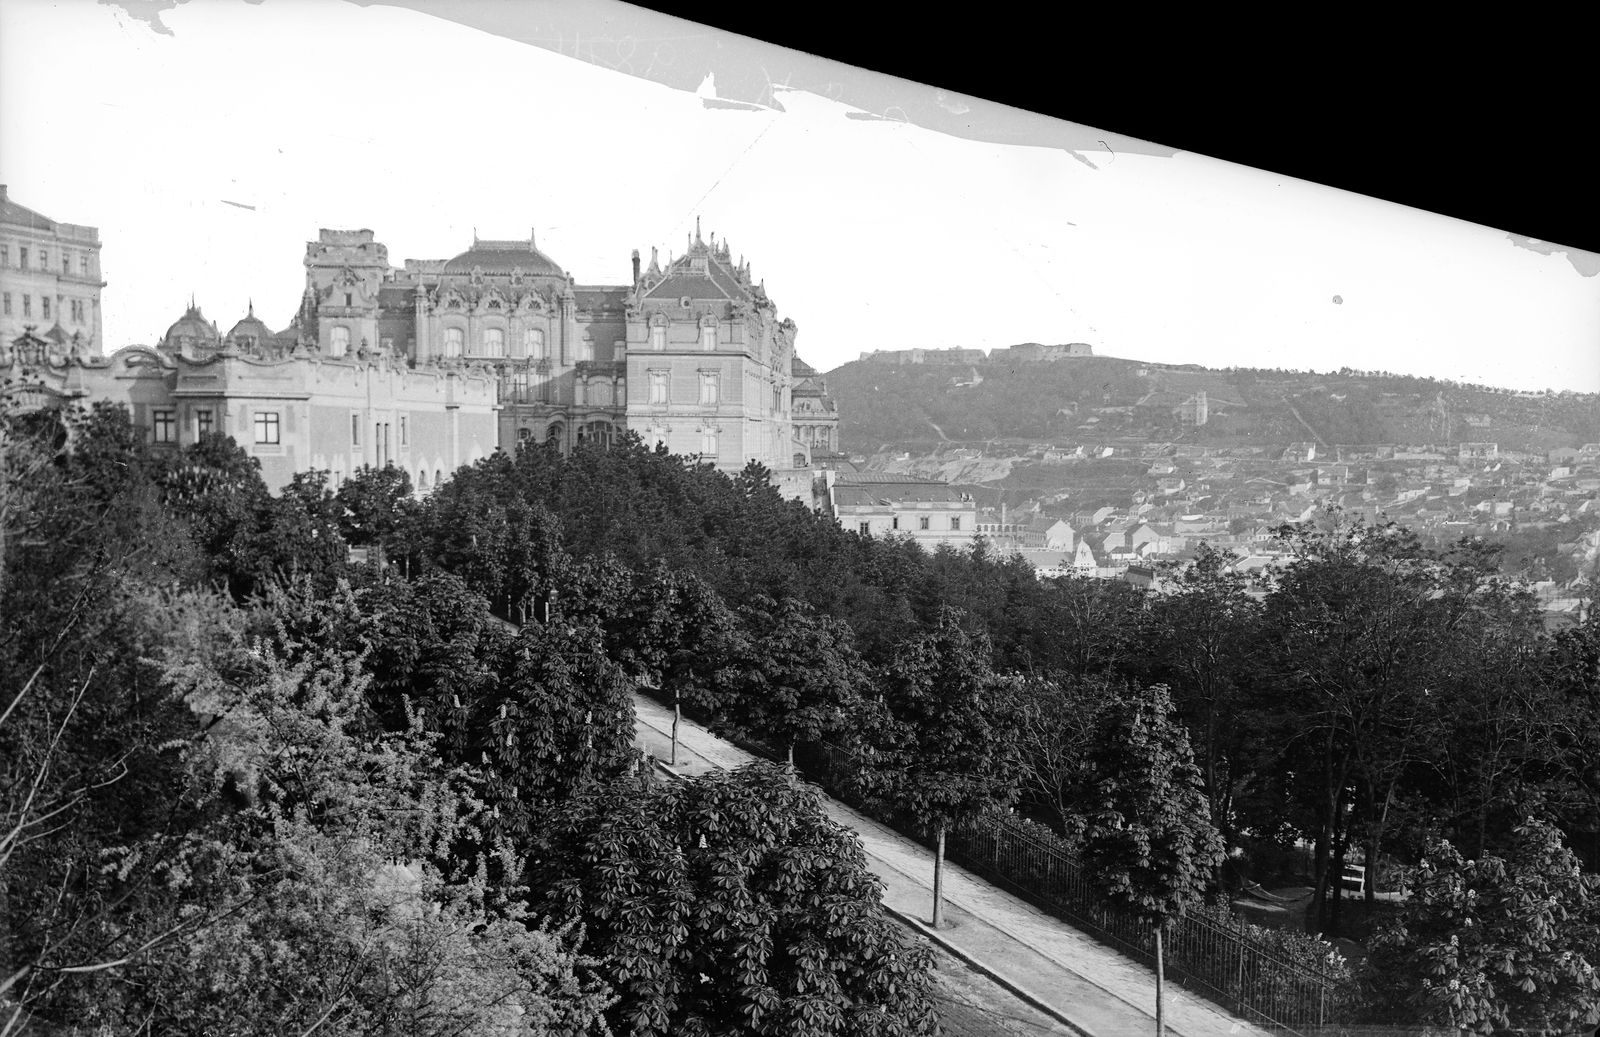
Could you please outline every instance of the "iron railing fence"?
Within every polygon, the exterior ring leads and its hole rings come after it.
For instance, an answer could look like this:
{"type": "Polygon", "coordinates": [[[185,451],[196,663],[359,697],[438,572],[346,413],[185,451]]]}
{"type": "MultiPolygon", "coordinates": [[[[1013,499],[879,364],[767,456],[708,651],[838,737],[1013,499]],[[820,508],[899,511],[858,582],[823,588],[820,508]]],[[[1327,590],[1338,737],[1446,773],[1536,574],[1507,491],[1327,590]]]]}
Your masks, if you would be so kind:
{"type": "MultiPolygon", "coordinates": [[[[1164,931],[1163,964],[1168,978],[1262,1028],[1294,1037],[1347,1033],[1356,994],[1351,984],[1323,971],[1286,960],[1252,936],[1243,921],[1225,923],[1204,914],[1184,914],[1164,931]]],[[[1082,863],[1068,849],[1011,816],[989,818],[969,828],[946,833],[946,858],[1150,967],[1155,965],[1152,926],[1101,897],[1082,863]]],[[[837,799],[931,848],[934,839],[907,817],[861,794],[856,778],[860,763],[848,749],[827,743],[796,746],[795,763],[800,772],[837,799]]],[[[771,759],[784,759],[785,750],[748,739],[736,739],[740,747],[771,759]]],[[[644,687],[642,692],[670,707],[671,693],[644,687]]],[[[683,715],[702,723],[709,721],[700,711],[684,707],[683,715]]]]}

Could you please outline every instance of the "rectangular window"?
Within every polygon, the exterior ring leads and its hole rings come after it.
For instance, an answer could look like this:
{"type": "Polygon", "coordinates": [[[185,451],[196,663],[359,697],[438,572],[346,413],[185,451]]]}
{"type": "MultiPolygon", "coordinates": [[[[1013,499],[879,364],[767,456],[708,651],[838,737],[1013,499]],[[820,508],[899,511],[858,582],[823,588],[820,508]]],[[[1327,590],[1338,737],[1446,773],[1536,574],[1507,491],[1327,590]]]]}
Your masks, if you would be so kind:
{"type": "Polygon", "coordinates": [[[255,412],[254,419],[255,443],[260,444],[280,444],[280,421],[278,412],[255,412]]]}
{"type": "Polygon", "coordinates": [[[86,277],[89,275],[89,261],[87,255],[80,255],[79,260],[79,274],[86,277]]]}
{"type": "Polygon", "coordinates": [[[961,530],[961,519],[959,516],[951,517],[950,529],[955,530],[961,530]]]}
{"type": "Polygon", "coordinates": [[[930,518],[925,516],[919,518],[919,529],[924,530],[930,530],[930,518]]]}
{"type": "Polygon", "coordinates": [[[408,423],[407,416],[401,415],[399,418],[399,445],[402,447],[408,447],[408,423]]]}
{"type": "Polygon", "coordinates": [[[348,351],[350,340],[350,330],[347,326],[336,325],[331,329],[330,348],[330,354],[334,357],[344,357],[348,351]]]}
{"type": "Polygon", "coordinates": [[[702,448],[701,453],[707,457],[713,457],[717,456],[718,450],[718,437],[716,432],[712,431],[707,431],[702,434],[702,448]]]}
{"type": "Polygon", "coordinates": [[[176,443],[176,427],[175,412],[170,409],[158,409],[153,411],[153,420],[154,442],[159,443],[176,443]]]}
{"type": "Polygon", "coordinates": [[[61,259],[62,274],[70,274],[70,256],[64,253],[61,259]]]}
{"type": "Polygon", "coordinates": [[[716,326],[708,326],[703,328],[701,333],[703,350],[708,351],[714,351],[717,347],[718,332],[716,326]]]}
{"type": "Polygon", "coordinates": [[[39,269],[44,270],[48,270],[48,251],[41,248],[38,253],[39,263],[39,269]]]}
{"type": "Polygon", "coordinates": [[[51,299],[47,296],[41,296],[41,311],[43,319],[49,319],[51,314],[51,299]]]}
{"type": "Polygon", "coordinates": [[[869,522],[860,522],[858,527],[860,535],[869,536],[871,532],[869,522]]]}
{"type": "Polygon", "coordinates": [[[211,434],[214,428],[213,419],[213,412],[209,409],[198,409],[196,413],[196,431],[197,439],[211,434]]]}
{"type": "Polygon", "coordinates": [[[649,404],[654,405],[666,405],[668,401],[668,372],[651,371],[649,375],[649,404]]]}
{"type": "Polygon", "coordinates": [[[352,414],[351,419],[351,435],[352,433],[351,446],[360,446],[360,420],[359,415],[352,414]]]}
{"type": "Polygon", "coordinates": [[[27,294],[22,294],[22,314],[24,318],[32,316],[31,301],[31,296],[27,294]]]}
{"type": "Polygon", "coordinates": [[[900,521],[898,516],[894,516],[891,521],[891,527],[896,530],[900,528],[900,521]]]}
{"type": "Polygon", "coordinates": [[[0,246],[0,266],[9,266],[10,260],[10,251],[9,246],[0,246]]]}
{"type": "Polygon", "coordinates": [[[24,269],[28,269],[29,251],[27,247],[19,247],[19,268],[24,269]]]}
{"type": "Polygon", "coordinates": [[[3,294],[3,311],[4,315],[8,316],[12,315],[12,301],[10,292],[7,292],[3,294]]]}
{"type": "Polygon", "coordinates": [[[666,331],[666,327],[659,325],[650,327],[650,342],[652,351],[663,351],[665,347],[666,331]]]}
{"type": "Polygon", "coordinates": [[[702,372],[700,376],[700,405],[705,406],[714,406],[719,403],[720,377],[718,373],[712,372],[702,372]]]}

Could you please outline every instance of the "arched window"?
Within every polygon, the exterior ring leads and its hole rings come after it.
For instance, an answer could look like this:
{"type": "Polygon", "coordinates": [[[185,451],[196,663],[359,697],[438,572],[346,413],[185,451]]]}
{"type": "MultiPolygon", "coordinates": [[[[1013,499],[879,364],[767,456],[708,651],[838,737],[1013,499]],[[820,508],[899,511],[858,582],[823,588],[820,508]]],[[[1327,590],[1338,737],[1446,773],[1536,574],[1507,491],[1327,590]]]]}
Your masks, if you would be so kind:
{"type": "Polygon", "coordinates": [[[334,357],[343,357],[348,353],[350,338],[350,330],[347,326],[334,325],[330,333],[330,355],[334,357]]]}
{"type": "Polygon", "coordinates": [[[563,443],[565,434],[565,429],[563,423],[557,422],[550,425],[547,430],[546,441],[559,445],[563,443]]]}
{"type": "Polygon", "coordinates": [[[463,354],[464,336],[464,330],[458,327],[449,327],[444,330],[444,344],[443,355],[447,357],[458,357],[463,354]]]}
{"type": "Polygon", "coordinates": [[[580,426],[578,433],[579,441],[604,449],[609,449],[613,439],[613,428],[609,422],[601,421],[593,421],[580,426]]]}
{"type": "Polygon", "coordinates": [[[527,329],[525,333],[525,341],[526,355],[531,359],[542,359],[546,357],[544,333],[542,329],[527,329]]]}
{"type": "Polygon", "coordinates": [[[650,346],[653,351],[664,351],[666,343],[666,328],[664,323],[658,323],[651,326],[650,331],[650,346]]]}
{"type": "Polygon", "coordinates": [[[426,469],[418,468],[417,487],[420,490],[428,490],[428,483],[426,469]]]}
{"type": "Polygon", "coordinates": [[[434,477],[434,485],[436,489],[442,482],[442,469],[436,469],[434,477]]]}
{"type": "Polygon", "coordinates": [[[702,349],[706,351],[713,351],[717,349],[718,335],[718,328],[714,325],[708,325],[701,328],[701,339],[702,349]]]}
{"type": "Polygon", "coordinates": [[[503,329],[497,328],[489,328],[484,331],[484,355],[493,358],[500,358],[505,356],[505,334],[503,329]]]}

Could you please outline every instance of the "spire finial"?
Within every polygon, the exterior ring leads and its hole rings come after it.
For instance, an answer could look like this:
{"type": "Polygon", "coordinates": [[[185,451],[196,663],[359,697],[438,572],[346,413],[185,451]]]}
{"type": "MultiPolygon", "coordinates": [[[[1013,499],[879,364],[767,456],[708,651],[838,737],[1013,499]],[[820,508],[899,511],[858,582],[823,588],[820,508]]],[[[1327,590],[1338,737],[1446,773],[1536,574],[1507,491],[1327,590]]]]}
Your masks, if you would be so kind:
{"type": "Polygon", "coordinates": [[[248,316],[253,318],[253,297],[250,297],[248,304],[248,316]]]}
{"type": "Polygon", "coordinates": [[[530,228],[530,246],[532,249],[536,249],[536,228],[530,228]]]}
{"type": "Polygon", "coordinates": [[[700,218],[697,214],[696,221],[695,241],[700,242],[701,240],[701,231],[700,218]]]}

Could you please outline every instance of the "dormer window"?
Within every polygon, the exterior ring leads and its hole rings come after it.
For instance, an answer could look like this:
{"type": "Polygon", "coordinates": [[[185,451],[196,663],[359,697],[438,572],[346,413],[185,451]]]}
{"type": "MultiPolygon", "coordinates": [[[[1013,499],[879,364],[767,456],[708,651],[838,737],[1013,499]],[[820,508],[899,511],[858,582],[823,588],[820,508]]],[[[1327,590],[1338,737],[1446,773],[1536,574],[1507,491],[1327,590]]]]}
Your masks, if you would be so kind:
{"type": "Polygon", "coordinates": [[[592,338],[588,332],[585,332],[579,344],[578,360],[581,362],[592,361],[594,358],[594,346],[592,338]]]}
{"type": "Polygon", "coordinates": [[[702,349],[706,351],[713,351],[717,348],[718,330],[715,325],[706,325],[701,330],[701,341],[702,349]]]}
{"type": "Polygon", "coordinates": [[[666,328],[664,324],[659,323],[652,326],[650,330],[650,346],[653,351],[664,351],[666,342],[666,328]]]}

